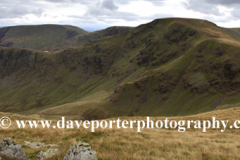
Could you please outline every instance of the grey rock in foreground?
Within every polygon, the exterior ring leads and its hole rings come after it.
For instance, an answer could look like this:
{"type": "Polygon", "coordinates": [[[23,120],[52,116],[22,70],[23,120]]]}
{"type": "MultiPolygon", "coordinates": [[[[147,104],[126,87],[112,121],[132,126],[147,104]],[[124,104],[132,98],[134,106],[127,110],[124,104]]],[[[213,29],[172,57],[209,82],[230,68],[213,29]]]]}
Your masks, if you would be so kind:
{"type": "Polygon", "coordinates": [[[28,159],[25,153],[23,152],[22,147],[22,146],[18,144],[16,145],[12,139],[10,138],[3,138],[5,139],[0,139],[0,153],[10,159],[27,160],[28,160],[28,159]]]}
{"type": "Polygon", "coordinates": [[[57,148],[53,149],[49,149],[45,152],[41,151],[38,153],[37,158],[40,160],[42,160],[53,157],[55,155],[59,152],[59,149],[57,148]]]}
{"type": "Polygon", "coordinates": [[[91,146],[87,143],[85,143],[80,141],[75,144],[76,145],[70,146],[70,147],[65,156],[63,160],[97,160],[97,153],[93,150],[92,150],[91,146]]]}

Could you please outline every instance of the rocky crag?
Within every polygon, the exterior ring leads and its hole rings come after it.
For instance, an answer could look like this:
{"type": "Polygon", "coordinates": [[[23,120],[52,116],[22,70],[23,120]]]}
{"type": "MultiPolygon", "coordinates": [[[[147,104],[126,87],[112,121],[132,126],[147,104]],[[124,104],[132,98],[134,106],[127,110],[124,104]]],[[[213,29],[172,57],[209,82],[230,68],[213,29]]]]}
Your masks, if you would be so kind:
{"type": "Polygon", "coordinates": [[[24,152],[23,153],[22,146],[19,144],[15,144],[13,140],[10,138],[3,138],[5,139],[0,139],[0,153],[9,159],[26,160],[28,160],[28,158],[24,152]]]}
{"type": "MultiPolygon", "coordinates": [[[[97,160],[97,153],[93,150],[89,144],[79,141],[74,145],[70,147],[66,154],[64,158],[64,160],[97,160]]],[[[10,138],[3,138],[5,139],[0,139],[0,155],[7,159],[22,160],[28,160],[27,156],[24,152],[21,145],[19,144],[15,144],[13,140],[10,138]]],[[[40,160],[44,160],[50,158],[59,153],[59,149],[58,148],[50,149],[50,148],[46,151],[40,151],[36,157],[40,160]]],[[[32,142],[25,141],[25,145],[28,146],[33,149],[40,148],[48,146],[56,146],[58,145],[51,144],[47,145],[43,143],[39,142],[35,142],[31,143],[32,142]]],[[[2,160],[1,156],[0,160],[2,160]]]]}

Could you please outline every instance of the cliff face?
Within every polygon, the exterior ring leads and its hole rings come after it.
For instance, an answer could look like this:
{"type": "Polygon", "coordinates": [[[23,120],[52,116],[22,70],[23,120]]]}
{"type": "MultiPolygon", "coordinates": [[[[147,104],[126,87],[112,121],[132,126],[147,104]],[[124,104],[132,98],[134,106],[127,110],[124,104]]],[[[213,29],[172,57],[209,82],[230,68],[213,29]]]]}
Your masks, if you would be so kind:
{"type": "Polygon", "coordinates": [[[111,116],[146,115],[187,115],[231,106],[239,102],[240,74],[239,56],[240,48],[240,42],[217,26],[207,21],[190,19],[160,19],[126,31],[119,31],[115,27],[106,30],[110,35],[117,34],[109,37],[102,31],[98,33],[106,37],[80,47],[70,48],[56,52],[44,52],[27,49],[9,48],[1,47],[0,52],[0,107],[1,111],[19,112],[26,114],[40,113],[44,115],[81,115],[87,118],[103,118],[111,116]]]}

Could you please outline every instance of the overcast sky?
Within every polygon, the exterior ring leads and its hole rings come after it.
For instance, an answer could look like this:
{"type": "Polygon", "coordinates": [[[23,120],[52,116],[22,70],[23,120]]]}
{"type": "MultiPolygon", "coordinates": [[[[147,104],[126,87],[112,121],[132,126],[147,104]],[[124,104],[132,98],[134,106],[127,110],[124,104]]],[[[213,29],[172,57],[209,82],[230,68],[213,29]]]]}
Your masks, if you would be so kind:
{"type": "Polygon", "coordinates": [[[146,23],[158,18],[177,17],[194,18],[205,19],[213,22],[220,26],[227,27],[240,27],[240,0],[0,0],[0,26],[7,26],[37,24],[65,24],[77,26],[90,31],[102,29],[111,26],[137,26],[141,24],[146,23]]]}

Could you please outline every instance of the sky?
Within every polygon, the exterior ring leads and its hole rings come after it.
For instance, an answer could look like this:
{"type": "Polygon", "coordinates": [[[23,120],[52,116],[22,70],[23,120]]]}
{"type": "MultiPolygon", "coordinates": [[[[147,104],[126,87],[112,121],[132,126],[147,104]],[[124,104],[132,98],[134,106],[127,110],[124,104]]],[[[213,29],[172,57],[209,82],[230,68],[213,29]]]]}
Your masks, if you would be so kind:
{"type": "Polygon", "coordinates": [[[30,25],[49,24],[74,25],[89,31],[93,31],[103,29],[112,26],[136,26],[153,21],[154,19],[174,17],[191,18],[205,19],[215,23],[220,26],[231,28],[240,27],[240,0],[0,0],[0,26],[30,25]]]}

